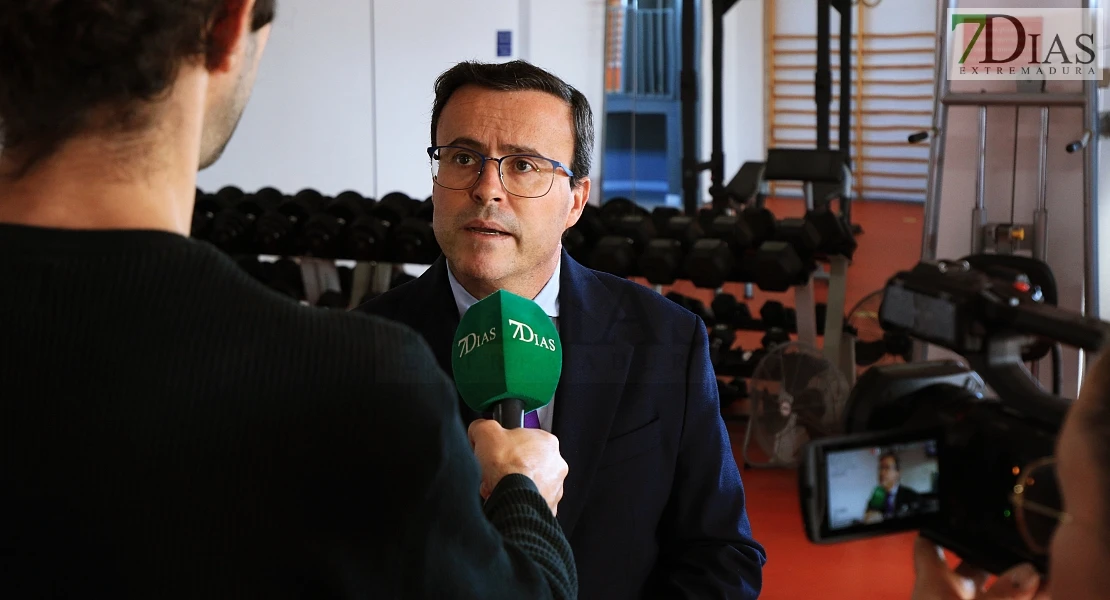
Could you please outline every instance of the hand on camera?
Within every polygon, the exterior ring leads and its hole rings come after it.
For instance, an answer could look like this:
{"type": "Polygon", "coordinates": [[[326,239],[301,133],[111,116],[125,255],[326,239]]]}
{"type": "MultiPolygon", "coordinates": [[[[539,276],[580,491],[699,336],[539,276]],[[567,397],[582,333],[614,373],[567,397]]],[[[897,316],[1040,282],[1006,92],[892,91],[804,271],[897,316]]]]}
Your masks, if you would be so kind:
{"type": "Polygon", "coordinates": [[[519,428],[506,430],[494,420],[478,419],[469,426],[468,435],[482,471],[481,496],[486,499],[504,476],[517,473],[522,474],[532,479],[541,494],[546,500],[553,514],[557,514],[557,507],[563,495],[563,484],[570,468],[560,454],[558,438],[544,430],[519,428]]]}
{"type": "Polygon", "coordinates": [[[1050,600],[1047,592],[1042,589],[1040,576],[1031,565],[1025,564],[1014,567],[999,576],[994,584],[987,589],[988,573],[962,564],[954,570],[950,569],[940,548],[922,536],[915,541],[914,554],[915,572],[916,576],[912,600],[1050,600]]]}

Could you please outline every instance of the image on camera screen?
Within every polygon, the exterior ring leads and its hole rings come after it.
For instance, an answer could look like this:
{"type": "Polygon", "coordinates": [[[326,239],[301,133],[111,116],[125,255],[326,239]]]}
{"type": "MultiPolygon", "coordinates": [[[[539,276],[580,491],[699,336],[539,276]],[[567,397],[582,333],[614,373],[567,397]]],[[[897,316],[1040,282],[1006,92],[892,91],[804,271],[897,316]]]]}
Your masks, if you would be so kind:
{"type": "Polygon", "coordinates": [[[937,485],[939,469],[935,439],[880,447],[872,447],[830,452],[827,456],[827,496],[830,528],[835,529],[854,526],[877,524],[897,519],[938,512],[939,506],[937,485]]]}

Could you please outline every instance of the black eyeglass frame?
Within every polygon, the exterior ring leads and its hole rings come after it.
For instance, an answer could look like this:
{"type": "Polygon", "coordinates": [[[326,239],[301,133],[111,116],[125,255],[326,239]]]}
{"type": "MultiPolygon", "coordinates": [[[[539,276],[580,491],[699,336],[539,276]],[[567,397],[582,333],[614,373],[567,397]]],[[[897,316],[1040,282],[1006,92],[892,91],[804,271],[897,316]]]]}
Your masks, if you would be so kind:
{"type": "Polygon", "coordinates": [[[539,155],[529,154],[511,154],[496,158],[487,156],[471,148],[451,145],[427,147],[427,151],[430,162],[429,166],[432,170],[432,178],[434,183],[446,189],[457,190],[467,190],[477,184],[484,172],[487,162],[492,161],[497,163],[498,176],[507,193],[522,198],[539,198],[547,195],[553,186],[555,173],[558,169],[562,169],[571,179],[575,176],[571,169],[559,161],[539,155]],[[542,193],[537,195],[523,195],[512,192],[505,183],[502,169],[503,161],[512,158],[525,158],[546,161],[552,165],[551,178],[548,188],[542,193]],[[458,149],[475,155],[480,159],[481,163],[474,181],[466,187],[452,187],[442,184],[434,172],[435,155],[438,151],[449,148],[458,149]]]}

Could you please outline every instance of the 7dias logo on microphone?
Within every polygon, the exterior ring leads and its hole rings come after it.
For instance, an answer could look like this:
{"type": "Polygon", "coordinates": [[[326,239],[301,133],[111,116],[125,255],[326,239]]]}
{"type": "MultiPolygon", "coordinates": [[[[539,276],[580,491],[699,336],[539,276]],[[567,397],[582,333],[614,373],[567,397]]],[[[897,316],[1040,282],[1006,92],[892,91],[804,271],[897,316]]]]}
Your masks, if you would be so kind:
{"type": "Polygon", "coordinates": [[[998,12],[986,13],[981,9],[957,9],[948,11],[947,53],[948,57],[948,79],[953,80],[1101,80],[1105,61],[1103,10],[1094,8],[1037,8],[1031,9],[1004,9],[998,12]]]}
{"type": "Polygon", "coordinates": [[[481,333],[468,333],[458,340],[457,344],[459,348],[459,358],[464,357],[474,350],[485,344],[497,339],[497,330],[495,327],[481,333]]]}
{"type": "Polygon", "coordinates": [[[512,339],[521,341],[527,343],[531,343],[553,352],[555,351],[555,340],[551,338],[547,338],[537,335],[532,327],[519,321],[508,319],[509,326],[514,328],[512,339]]]}

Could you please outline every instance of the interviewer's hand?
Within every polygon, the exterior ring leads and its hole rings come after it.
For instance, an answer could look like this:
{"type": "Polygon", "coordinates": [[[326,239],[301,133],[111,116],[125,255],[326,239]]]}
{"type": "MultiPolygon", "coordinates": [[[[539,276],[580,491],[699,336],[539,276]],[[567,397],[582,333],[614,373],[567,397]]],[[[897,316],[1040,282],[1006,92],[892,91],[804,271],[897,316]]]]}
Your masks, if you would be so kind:
{"type": "Polygon", "coordinates": [[[543,430],[520,428],[505,430],[496,420],[478,419],[471,423],[467,433],[482,471],[481,496],[486,499],[503,477],[510,474],[524,474],[533,480],[542,496],[546,499],[553,514],[557,514],[557,507],[563,495],[563,484],[570,468],[559,452],[559,440],[553,435],[543,430]]]}
{"type": "Polygon", "coordinates": [[[912,600],[1050,600],[1047,592],[1041,590],[1041,578],[1034,568],[1027,564],[1014,567],[999,576],[996,582],[987,590],[985,586],[989,576],[986,572],[966,566],[962,564],[954,570],[949,569],[939,547],[920,536],[915,542],[914,559],[916,577],[912,600]]]}

